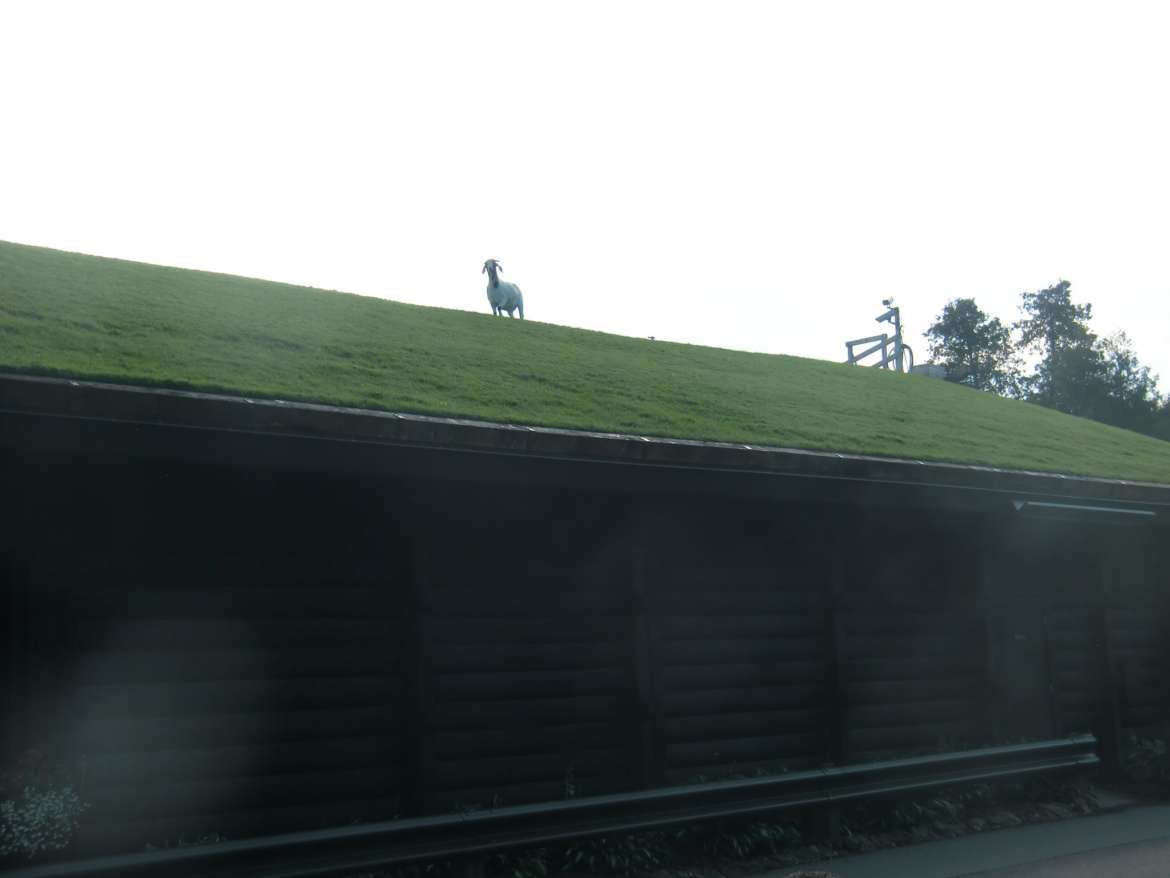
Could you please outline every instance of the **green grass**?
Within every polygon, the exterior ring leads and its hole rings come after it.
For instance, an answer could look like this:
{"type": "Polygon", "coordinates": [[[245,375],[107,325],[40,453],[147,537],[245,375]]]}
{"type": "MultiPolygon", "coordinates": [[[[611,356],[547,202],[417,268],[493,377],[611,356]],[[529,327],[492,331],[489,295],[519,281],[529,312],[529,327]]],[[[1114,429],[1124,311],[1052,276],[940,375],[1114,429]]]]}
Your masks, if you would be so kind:
{"type": "Polygon", "coordinates": [[[410,305],[232,276],[147,265],[0,242],[0,370],[60,375],[508,422],[762,444],[1170,482],[1170,443],[934,380],[812,360],[627,338],[545,324],[491,318],[484,300],[479,314],[410,305]]]}

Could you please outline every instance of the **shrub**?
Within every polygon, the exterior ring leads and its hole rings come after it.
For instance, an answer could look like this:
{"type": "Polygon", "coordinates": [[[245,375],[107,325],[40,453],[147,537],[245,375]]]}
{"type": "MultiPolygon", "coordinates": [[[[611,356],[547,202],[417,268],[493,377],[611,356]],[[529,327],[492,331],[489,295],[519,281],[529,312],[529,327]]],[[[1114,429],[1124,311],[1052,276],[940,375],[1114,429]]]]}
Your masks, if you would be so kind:
{"type": "Polygon", "coordinates": [[[774,854],[785,848],[798,845],[802,840],[801,833],[791,824],[779,823],[755,822],[733,830],[725,830],[714,837],[710,852],[715,856],[739,859],[755,855],[774,854]]]}
{"type": "Polygon", "coordinates": [[[702,823],[681,828],[673,833],[673,839],[677,844],[713,857],[738,859],[775,853],[802,844],[802,835],[795,825],[789,822],[746,821],[720,821],[713,823],[702,823]]]}
{"type": "Polygon", "coordinates": [[[1165,784],[1170,783],[1170,759],[1166,740],[1152,737],[1147,738],[1131,735],[1126,743],[1123,756],[1122,769],[1131,779],[1143,783],[1156,783],[1165,784]]]}
{"type": "Polygon", "coordinates": [[[23,788],[16,797],[0,802],[0,856],[22,855],[31,858],[46,852],[67,848],[78,828],[80,816],[87,807],[71,786],[55,786],[35,787],[30,785],[23,788]]]}
{"type": "Polygon", "coordinates": [[[488,860],[487,871],[488,875],[503,878],[547,878],[549,872],[548,853],[544,848],[502,852],[493,856],[488,860]]]}
{"type": "Polygon", "coordinates": [[[650,872],[664,865],[669,860],[670,852],[664,833],[645,832],[618,836],[605,836],[581,841],[564,849],[564,869],[599,874],[605,873],[623,875],[650,872]]]}

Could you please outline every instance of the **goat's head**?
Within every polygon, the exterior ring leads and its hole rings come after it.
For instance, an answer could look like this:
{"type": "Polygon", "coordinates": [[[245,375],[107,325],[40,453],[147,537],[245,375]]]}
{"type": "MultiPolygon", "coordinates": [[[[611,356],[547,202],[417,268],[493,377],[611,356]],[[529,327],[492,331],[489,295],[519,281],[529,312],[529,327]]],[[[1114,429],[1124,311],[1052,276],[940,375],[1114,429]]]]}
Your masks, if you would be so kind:
{"type": "Polygon", "coordinates": [[[490,283],[493,288],[497,287],[499,283],[498,275],[502,270],[502,268],[496,259],[487,259],[484,264],[481,273],[488,274],[490,283]]]}

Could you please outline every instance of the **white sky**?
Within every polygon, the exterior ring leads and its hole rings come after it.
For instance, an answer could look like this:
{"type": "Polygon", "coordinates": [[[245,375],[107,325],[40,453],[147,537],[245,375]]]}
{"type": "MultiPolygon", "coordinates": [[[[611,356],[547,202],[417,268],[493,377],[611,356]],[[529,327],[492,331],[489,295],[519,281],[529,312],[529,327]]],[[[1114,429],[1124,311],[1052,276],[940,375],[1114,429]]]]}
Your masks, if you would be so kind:
{"type": "Polygon", "coordinates": [[[487,313],[480,266],[491,255],[522,288],[530,319],[721,346],[844,359],[844,339],[879,333],[880,298],[894,294],[910,332],[921,332],[953,296],[970,296],[1006,322],[1016,319],[1019,294],[1068,278],[1076,299],[1093,303],[1098,333],[1124,328],[1170,391],[1170,4],[1092,3],[603,3],[247,3],[0,2],[0,239],[153,262],[230,272],[487,313]]]}

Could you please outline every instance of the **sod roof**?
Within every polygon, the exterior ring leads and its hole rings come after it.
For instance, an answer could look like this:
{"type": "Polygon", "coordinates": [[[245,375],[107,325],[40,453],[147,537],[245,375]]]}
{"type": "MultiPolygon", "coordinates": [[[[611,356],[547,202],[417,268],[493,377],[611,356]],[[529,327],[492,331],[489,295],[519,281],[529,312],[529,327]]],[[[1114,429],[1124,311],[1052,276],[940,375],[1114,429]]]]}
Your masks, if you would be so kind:
{"type": "Polygon", "coordinates": [[[484,300],[481,314],[433,308],[234,276],[136,263],[0,242],[0,370],[209,391],[500,422],[832,451],[1170,483],[1170,443],[938,380],[816,360],[630,338],[548,324],[491,317],[484,300]]]}

